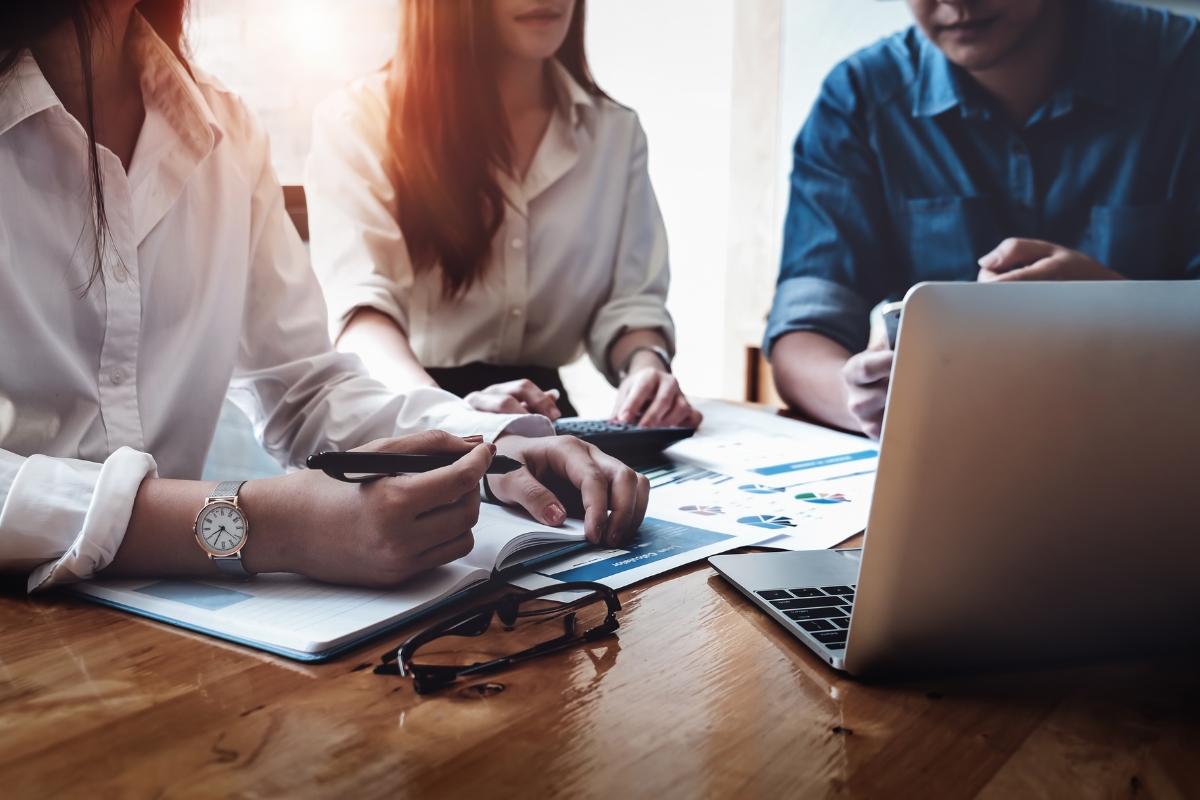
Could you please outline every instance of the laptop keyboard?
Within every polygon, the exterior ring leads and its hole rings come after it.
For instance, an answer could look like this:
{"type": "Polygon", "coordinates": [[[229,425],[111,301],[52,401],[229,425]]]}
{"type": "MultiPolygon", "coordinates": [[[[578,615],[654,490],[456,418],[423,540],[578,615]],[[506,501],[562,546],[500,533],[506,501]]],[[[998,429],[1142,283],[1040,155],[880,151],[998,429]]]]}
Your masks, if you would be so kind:
{"type": "Polygon", "coordinates": [[[830,650],[845,650],[856,585],[832,585],[823,587],[765,590],[756,593],[830,650]]]}

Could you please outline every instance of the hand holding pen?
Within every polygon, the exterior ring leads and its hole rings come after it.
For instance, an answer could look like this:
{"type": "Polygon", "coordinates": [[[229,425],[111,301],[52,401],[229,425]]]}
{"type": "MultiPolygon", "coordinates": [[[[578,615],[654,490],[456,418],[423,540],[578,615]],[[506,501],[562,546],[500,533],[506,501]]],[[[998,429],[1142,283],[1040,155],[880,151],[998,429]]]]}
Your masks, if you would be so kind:
{"type": "MultiPolygon", "coordinates": [[[[485,484],[494,500],[522,507],[540,523],[558,527],[571,515],[583,517],[586,538],[593,543],[616,547],[631,538],[642,521],[648,502],[648,484],[646,479],[617,460],[572,437],[550,437],[530,439],[517,436],[502,436],[493,449],[482,474],[492,476],[485,484]],[[496,454],[496,446],[506,453],[496,454]]],[[[391,451],[393,440],[383,440],[350,452],[322,452],[309,457],[307,465],[341,481],[371,485],[388,477],[405,476],[409,482],[437,479],[446,470],[456,472],[463,461],[484,458],[476,453],[483,440],[479,437],[449,438],[459,444],[452,451],[422,452],[407,449],[403,453],[391,451]],[[477,450],[462,449],[474,443],[477,450]]]]}

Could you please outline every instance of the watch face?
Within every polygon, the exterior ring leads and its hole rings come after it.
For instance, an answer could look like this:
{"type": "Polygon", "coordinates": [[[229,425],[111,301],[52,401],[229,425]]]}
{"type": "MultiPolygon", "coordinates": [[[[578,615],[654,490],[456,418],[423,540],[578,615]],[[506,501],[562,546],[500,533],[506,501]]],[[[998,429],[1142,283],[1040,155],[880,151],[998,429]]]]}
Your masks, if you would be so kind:
{"type": "Polygon", "coordinates": [[[216,555],[230,554],[238,550],[246,536],[246,520],[239,510],[230,503],[214,503],[203,510],[196,524],[196,533],[206,550],[216,555]]]}

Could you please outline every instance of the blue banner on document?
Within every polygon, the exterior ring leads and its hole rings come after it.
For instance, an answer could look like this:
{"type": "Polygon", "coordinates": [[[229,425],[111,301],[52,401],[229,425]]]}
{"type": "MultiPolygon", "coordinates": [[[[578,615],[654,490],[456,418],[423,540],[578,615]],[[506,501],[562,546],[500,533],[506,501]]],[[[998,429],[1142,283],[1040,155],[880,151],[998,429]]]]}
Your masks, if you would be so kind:
{"type": "Polygon", "coordinates": [[[646,518],[640,527],[633,543],[626,548],[627,552],[567,570],[554,573],[551,577],[565,582],[576,581],[598,581],[645,565],[717,543],[734,537],[681,524],[650,518],[646,518]]]}
{"type": "Polygon", "coordinates": [[[858,452],[804,461],[792,462],[784,464],[753,469],[749,471],[757,474],[768,476],[800,471],[878,457],[878,450],[866,450],[858,452]]]}

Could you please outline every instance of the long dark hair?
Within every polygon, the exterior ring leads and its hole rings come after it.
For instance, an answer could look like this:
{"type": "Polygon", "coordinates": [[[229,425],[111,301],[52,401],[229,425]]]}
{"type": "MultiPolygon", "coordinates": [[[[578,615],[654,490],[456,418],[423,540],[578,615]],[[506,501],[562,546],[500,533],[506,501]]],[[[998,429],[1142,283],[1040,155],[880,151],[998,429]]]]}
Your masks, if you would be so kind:
{"type": "MultiPolygon", "coordinates": [[[[103,257],[109,235],[95,132],[94,85],[92,71],[92,41],[95,31],[106,22],[103,5],[95,0],[39,0],[39,2],[10,2],[0,5],[0,92],[4,88],[13,71],[28,49],[40,39],[68,21],[73,24],[77,42],[86,103],[86,119],[80,120],[87,133],[89,145],[89,190],[95,209],[94,254],[92,271],[83,289],[86,294],[97,280],[103,280],[103,257]]],[[[142,0],[136,8],[186,67],[184,55],[184,24],[188,0],[142,0]]]]}
{"type": "MultiPolygon", "coordinates": [[[[505,201],[495,170],[512,171],[510,132],[491,66],[497,45],[490,0],[404,0],[399,43],[389,76],[390,114],[388,134],[389,166],[397,197],[397,219],[404,234],[414,270],[421,274],[441,263],[444,295],[450,297],[465,289],[482,276],[493,237],[504,219],[505,201]]],[[[604,97],[590,74],[584,47],[585,0],[577,0],[566,38],[554,56],[590,95],[604,97]]]]}

